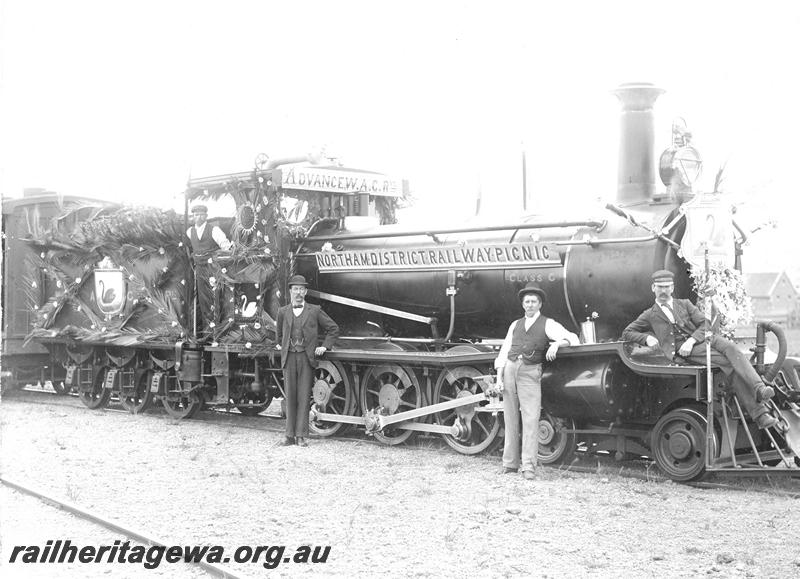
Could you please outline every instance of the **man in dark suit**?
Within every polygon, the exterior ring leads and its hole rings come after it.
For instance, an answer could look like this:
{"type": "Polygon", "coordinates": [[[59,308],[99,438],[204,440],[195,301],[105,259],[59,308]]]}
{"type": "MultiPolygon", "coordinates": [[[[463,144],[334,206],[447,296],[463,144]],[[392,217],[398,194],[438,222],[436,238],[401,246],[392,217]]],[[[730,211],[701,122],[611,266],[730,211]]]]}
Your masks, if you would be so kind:
{"type": "MultiPolygon", "coordinates": [[[[666,270],[658,270],[652,276],[653,282],[651,288],[655,296],[655,304],[646,310],[634,321],[625,328],[621,339],[652,347],[658,347],[669,360],[686,361],[696,364],[706,364],[705,343],[706,320],[704,314],[688,299],[673,299],[674,283],[674,274],[666,270]]],[[[732,387],[743,406],[762,430],[776,425],[778,421],[770,412],[766,403],[774,394],[774,390],[764,384],[761,378],[747,359],[733,342],[715,335],[711,341],[712,364],[719,366],[726,375],[732,378],[732,387]]]]}
{"type": "Polygon", "coordinates": [[[331,349],[339,333],[339,327],[319,306],[306,303],[307,283],[303,276],[295,275],[289,281],[290,303],[278,310],[276,322],[277,342],[282,352],[281,365],[283,370],[286,410],[286,425],[284,445],[307,446],[308,424],[312,384],[318,356],[322,356],[327,350],[331,349]],[[323,345],[317,346],[319,329],[325,333],[323,345]]]}

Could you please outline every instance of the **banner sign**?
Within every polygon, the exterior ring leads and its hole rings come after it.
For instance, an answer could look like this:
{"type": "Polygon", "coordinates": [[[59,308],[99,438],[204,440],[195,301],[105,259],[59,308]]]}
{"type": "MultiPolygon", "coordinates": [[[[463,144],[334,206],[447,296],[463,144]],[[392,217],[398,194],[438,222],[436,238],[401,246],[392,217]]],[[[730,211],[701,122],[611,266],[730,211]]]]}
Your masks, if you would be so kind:
{"type": "Polygon", "coordinates": [[[535,243],[520,243],[516,244],[492,244],[476,246],[422,247],[389,250],[383,249],[352,251],[323,251],[315,254],[319,272],[372,271],[447,270],[456,269],[465,270],[520,268],[537,268],[561,266],[561,260],[557,249],[547,244],[535,243]]]}
{"type": "Polygon", "coordinates": [[[285,189],[307,190],[340,194],[365,194],[398,197],[402,196],[402,180],[390,177],[382,174],[367,172],[349,171],[345,169],[325,168],[310,166],[299,166],[281,169],[281,186],[285,189]]]}

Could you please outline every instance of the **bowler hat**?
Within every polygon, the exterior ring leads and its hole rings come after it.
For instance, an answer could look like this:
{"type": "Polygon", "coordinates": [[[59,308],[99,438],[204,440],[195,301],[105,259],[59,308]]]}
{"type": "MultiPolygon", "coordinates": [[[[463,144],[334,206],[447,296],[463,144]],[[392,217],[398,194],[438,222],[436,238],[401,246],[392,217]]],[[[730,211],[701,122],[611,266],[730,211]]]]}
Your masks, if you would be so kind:
{"type": "Polygon", "coordinates": [[[674,282],[674,275],[671,271],[667,270],[658,270],[652,274],[652,280],[654,284],[659,282],[663,283],[674,282]]]}
{"type": "Polygon", "coordinates": [[[518,297],[521,301],[525,295],[531,293],[538,295],[543,305],[546,299],[546,295],[544,291],[536,285],[532,283],[528,283],[527,285],[518,292],[518,297]]]}
{"type": "Polygon", "coordinates": [[[208,213],[208,209],[206,205],[199,204],[195,205],[191,208],[191,214],[202,213],[208,213]]]}
{"type": "Polygon", "coordinates": [[[291,277],[288,283],[289,287],[298,285],[307,286],[308,284],[304,276],[300,275],[296,275],[291,277]]]}

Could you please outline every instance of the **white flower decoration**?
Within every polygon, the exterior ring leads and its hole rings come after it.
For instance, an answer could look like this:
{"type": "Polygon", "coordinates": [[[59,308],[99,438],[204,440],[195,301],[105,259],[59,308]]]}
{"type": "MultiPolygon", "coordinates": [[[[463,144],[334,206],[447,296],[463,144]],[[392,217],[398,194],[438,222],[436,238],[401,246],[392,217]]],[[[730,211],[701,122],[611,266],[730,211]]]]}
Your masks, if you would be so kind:
{"type": "Polygon", "coordinates": [[[249,348],[253,347],[252,346],[251,342],[246,342],[245,347],[249,349],[249,348]]]}
{"type": "Polygon", "coordinates": [[[212,264],[213,264],[213,260],[212,258],[208,258],[207,263],[212,264]]]}
{"type": "Polygon", "coordinates": [[[215,322],[210,322],[209,326],[212,328],[214,328],[216,326],[215,322]]]}
{"type": "Polygon", "coordinates": [[[261,329],[262,325],[258,322],[255,322],[254,325],[254,327],[256,330],[261,329]]]}
{"type": "Polygon", "coordinates": [[[74,281],[76,282],[74,283],[80,284],[82,282],[82,278],[80,277],[76,277],[74,281]]]}
{"type": "Polygon", "coordinates": [[[165,250],[164,247],[160,247],[158,251],[158,252],[160,255],[164,255],[165,254],[165,250]]]}

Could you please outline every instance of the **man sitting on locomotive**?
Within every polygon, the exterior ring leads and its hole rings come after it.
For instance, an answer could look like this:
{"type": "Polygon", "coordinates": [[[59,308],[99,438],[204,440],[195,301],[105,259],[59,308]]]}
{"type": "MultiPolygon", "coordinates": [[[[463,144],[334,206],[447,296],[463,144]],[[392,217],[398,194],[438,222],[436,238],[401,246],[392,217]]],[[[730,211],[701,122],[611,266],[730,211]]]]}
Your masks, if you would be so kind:
{"type": "Polygon", "coordinates": [[[520,466],[525,479],[533,479],[537,463],[539,422],[541,406],[541,387],[542,365],[545,360],[551,361],[556,358],[559,346],[576,345],[580,343],[577,335],[567,330],[558,322],[539,313],[546,299],[546,293],[536,285],[530,283],[517,293],[526,316],[512,322],[495,363],[497,371],[497,388],[503,392],[505,434],[503,465],[498,474],[515,473],[520,466]],[[520,454],[520,410],[522,417],[522,445],[520,454]]]}
{"type": "MultiPolygon", "coordinates": [[[[652,274],[652,290],[655,296],[655,304],[646,310],[623,330],[622,339],[655,348],[659,347],[665,356],[670,360],[677,358],[696,364],[706,364],[705,341],[706,320],[704,315],[689,299],[673,299],[674,283],[674,274],[667,270],[659,270],[652,274]]],[[[719,336],[714,336],[711,341],[711,363],[718,366],[727,376],[732,377],[732,388],[747,411],[762,430],[776,425],[778,421],[770,412],[766,403],[774,394],[774,390],[764,384],[761,378],[746,358],[733,342],[719,336]]]]}
{"type": "Polygon", "coordinates": [[[217,226],[207,227],[208,208],[204,205],[198,204],[192,207],[191,211],[194,225],[187,230],[186,234],[189,239],[195,261],[195,271],[198,300],[203,321],[199,326],[208,325],[213,319],[213,313],[211,309],[214,301],[213,290],[210,283],[211,272],[207,261],[211,253],[220,249],[227,251],[233,246],[223,231],[217,226]]]}

